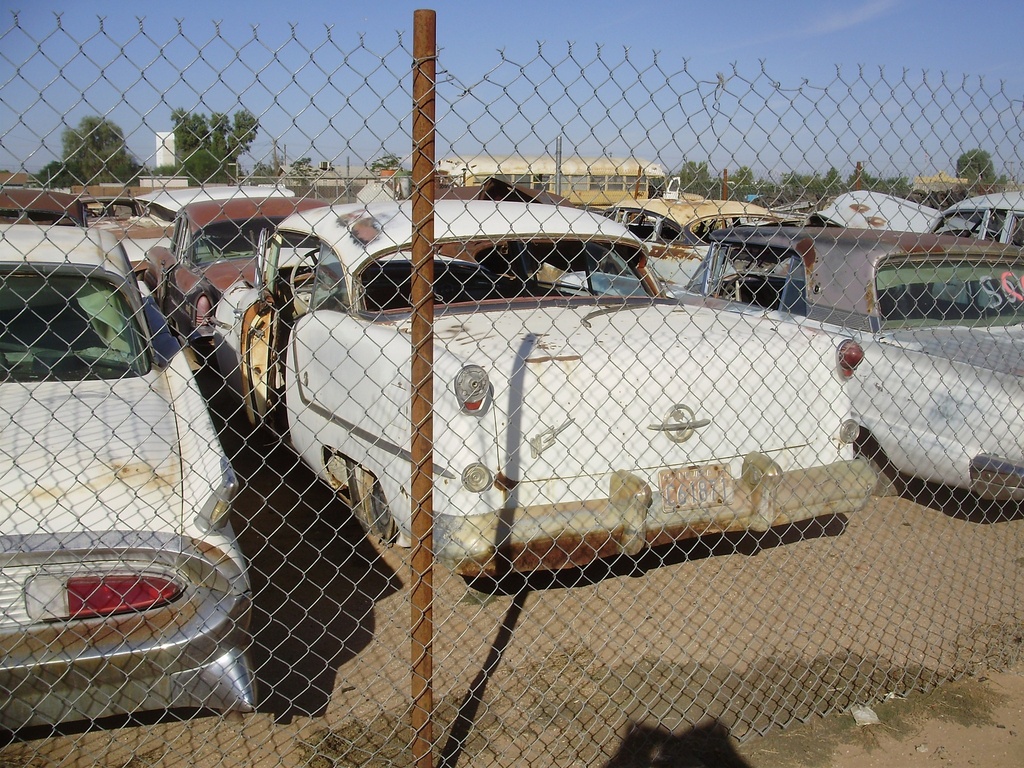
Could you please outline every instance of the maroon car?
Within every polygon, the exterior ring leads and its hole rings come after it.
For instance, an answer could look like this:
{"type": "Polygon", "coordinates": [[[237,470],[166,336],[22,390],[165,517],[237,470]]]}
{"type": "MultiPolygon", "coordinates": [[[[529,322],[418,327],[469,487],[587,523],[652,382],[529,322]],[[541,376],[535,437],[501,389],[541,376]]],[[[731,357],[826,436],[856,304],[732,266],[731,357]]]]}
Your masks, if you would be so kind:
{"type": "Polygon", "coordinates": [[[87,226],[87,210],[84,202],[78,195],[50,190],[23,188],[0,188],[0,222],[13,223],[54,224],[76,226],[87,226]]]}
{"type": "Polygon", "coordinates": [[[224,289],[241,278],[251,280],[255,278],[255,253],[260,234],[264,230],[273,231],[279,222],[292,213],[327,205],[324,201],[315,199],[268,197],[195,202],[182,207],[175,220],[170,245],[152,247],[140,268],[143,279],[155,296],[158,304],[177,334],[199,352],[209,355],[214,343],[213,310],[224,289]]]}

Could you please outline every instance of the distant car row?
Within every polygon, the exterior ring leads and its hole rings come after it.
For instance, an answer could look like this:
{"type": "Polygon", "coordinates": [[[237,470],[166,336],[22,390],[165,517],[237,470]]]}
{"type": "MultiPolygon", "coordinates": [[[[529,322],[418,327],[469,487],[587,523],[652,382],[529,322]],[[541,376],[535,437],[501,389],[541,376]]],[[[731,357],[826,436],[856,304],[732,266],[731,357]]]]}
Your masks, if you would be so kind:
{"type": "Polygon", "coordinates": [[[854,191],[839,195],[827,205],[808,215],[799,216],[738,201],[712,200],[683,194],[674,199],[640,200],[618,204],[605,210],[605,214],[624,224],[650,247],[651,262],[656,272],[671,284],[684,285],[707,253],[710,233],[718,229],[739,226],[782,224],[955,235],[1024,247],[1024,192],[1008,192],[970,197],[940,211],[912,201],[875,191],[854,191]]]}

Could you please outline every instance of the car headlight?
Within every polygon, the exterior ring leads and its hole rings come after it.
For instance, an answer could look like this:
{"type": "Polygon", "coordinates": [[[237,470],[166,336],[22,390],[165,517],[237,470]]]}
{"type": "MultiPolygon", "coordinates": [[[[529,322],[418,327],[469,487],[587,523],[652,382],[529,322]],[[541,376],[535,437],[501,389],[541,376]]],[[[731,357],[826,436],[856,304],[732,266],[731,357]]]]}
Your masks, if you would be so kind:
{"type": "Polygon", "coordinates": [[[226,524],[231,507],[231,503],[239,488],[239,482],[228,458],[221,456],[221,483],[213,492],[198,514],[199,525],[205,530],[212,530],[221,528],[226,524]]]}

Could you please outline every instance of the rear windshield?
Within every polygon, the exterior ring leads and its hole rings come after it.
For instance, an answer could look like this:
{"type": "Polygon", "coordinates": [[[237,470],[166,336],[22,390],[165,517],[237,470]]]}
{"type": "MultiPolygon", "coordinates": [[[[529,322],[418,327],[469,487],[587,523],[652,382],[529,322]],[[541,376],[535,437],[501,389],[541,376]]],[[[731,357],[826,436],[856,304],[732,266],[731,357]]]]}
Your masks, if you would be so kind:
{"type": "Polygon", "coordinates": [[[113,284],[104,280],[80,276],[8,273],[0,276],[0,378],[4,381],[22,381],[110,379],[141,375],[149,370],[151,363],[142,335],[129,305],[113,284]]]}
{"type": "Polygon", "coordinates": [[[1024,323],[1024,262],[984,262],[963,260],[931,264],[907,263],[879,266],[876,278],[878,305],[884,327],[943,325],[1006,325],[1024,323]]]}

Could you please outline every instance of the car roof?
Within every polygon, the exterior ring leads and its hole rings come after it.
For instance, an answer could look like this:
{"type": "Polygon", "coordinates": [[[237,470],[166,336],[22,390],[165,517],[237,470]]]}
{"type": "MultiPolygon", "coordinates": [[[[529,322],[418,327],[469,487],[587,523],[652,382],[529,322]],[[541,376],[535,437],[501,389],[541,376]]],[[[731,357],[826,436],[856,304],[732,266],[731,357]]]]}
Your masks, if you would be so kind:
{"type": "Polygon", "coordinates": [[[216,185],[165,189],[138,196],[137,200],[141,201],[147,210],[159,209],[167,214],[170,219],[182,206],[201,200],[224,200],[240,197],[253,197],[258,198],[273,197],[293,197],[294,193],[283,187],[275,186],[216,185]]]}
{"type": "Polygon", "coordinates": [[[113,273],[123,279],[127,279],[130,272],[130,265],[123,249],[114,233],[102,229],[20,224],[0,224],[0,266],[18,266],[28,264],[39,266],[51,266],[72,265],[88,269],[100,269],[113,273]]]}
{"type": "MultiPolygon", "coordinates": [[[[643,243],[622,225],[596,213],[576,207],[533,203],[483,201],[479,200],[440,200],[435,202],[434,235],[436,241],[477,239],[542,238],[557,238],[569,235],[583,239],[595,238],[605,241],[624,241],[643,250],[643,243]]],[[[333,245],[347,268],[353,272],[380,255],[408,246],[412,238],[412,201],[398,203],[380,203],[365,205],[338,205],[293,214],[279,224],[279,229],[310,233],[333,245]],[[352,233],[367,224],[376,235],[367,243],[362,242],[352,233]]]]}
{"type": "Polygon", "coordinates": [[[940,214],[937,209],[895,195],[869,190],[855,190],[837,195],[828,205],[810,215],[809,223],[815,225],[884,230],[926,232],[933,228],[940,214]]]}
{"type": "Polygon", "coordinates": [[[661,198],[646,200],[637,200],[612,206],[605,209],[606,213],[635,210],[664,216],[684,227],[697,219],[712,217],[761,216],[768,218],[787,218],[761,206],[743,201],[706,199],[669,200],[661,198]]]}
{"type": "Polygon", "coordinates": [[[51,190],[23,188],[2,188],[0,192],[0,211],[38,212],[56,215],[67,219],[67,223],[85,226],[87,222],[87,210],[84,202],[78,195],[51,190]]]}
{"type": "Polygon", "coordinates": [[[294,212],[327,206],[328,202],[313,198],[278,197],[236,198],[225,200],[207,200],[191,203],[181,208],[188,217],[193,228],[200,228],[219,221],[246,220],[256,217],[284,218],[294,212]]]}
{"type": "Polygon", "coordinates": [[[1016,191],[993,193],[969,197],[954,204],[943,210],[943,215],[967,210],[986,209],[1000,209],[1020,211],[1024,211],[1024,192],[1016,191]]]}

